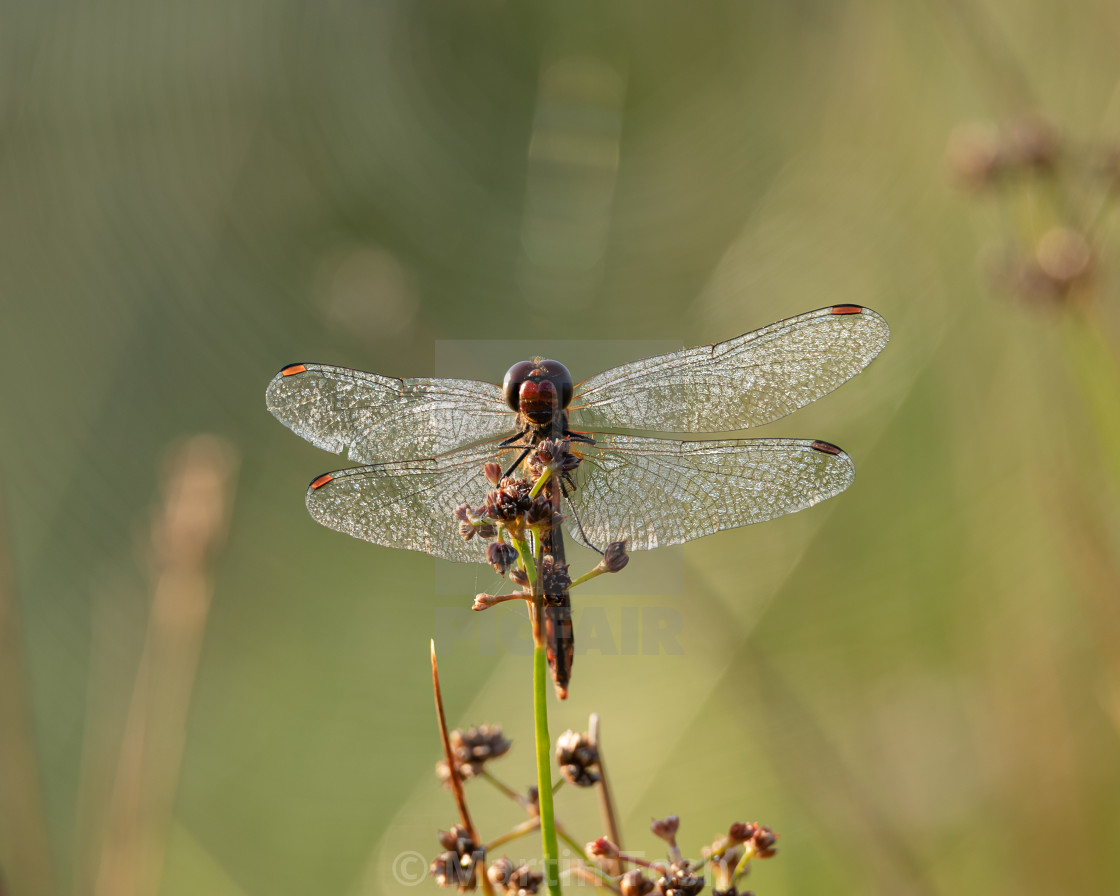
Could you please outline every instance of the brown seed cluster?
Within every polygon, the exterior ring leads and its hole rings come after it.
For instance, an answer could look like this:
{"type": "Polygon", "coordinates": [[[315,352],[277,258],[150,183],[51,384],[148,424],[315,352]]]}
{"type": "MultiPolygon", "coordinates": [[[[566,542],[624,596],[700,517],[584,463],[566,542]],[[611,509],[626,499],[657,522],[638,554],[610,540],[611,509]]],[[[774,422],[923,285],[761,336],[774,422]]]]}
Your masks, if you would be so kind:
{"type": "Polygon", "coordinates": [[[670,864],[658,880],[656,885],[659,896],[694,896],[702,891],[704,887],[704,878],[692,871],[687,861],[670,864]]]}
{"type": "Polygon", "coordinates": [[[558,737],[556,743],[556,761],[565,780],[579,787],[589,787],[597,783],[601,777],[598,769],[599,755],[596,747],[592,745],[589,734],[568,730],[558,737]]]}
{"type": "Polygon", "coordinates": [[[682,856],[676,840],[681,820],[672,814],[662,819],[653,819],[650,831],[670,845],[667,861],[650,862],[640,856],[628,854],[605,836],[587,844],[587,854],[603,862],[610,861],[637,866],[629,870],[617,880],[619,891],[625,896],[645,896],[656,891],[657,896],[688,896],[702,892],[706,878],[700,872],[705,865],[712,871],[712,896],[753,896],[748,891],[740,892],[736,883],[748,870],[748,863],[754,858],[769,858],[776,854],[776,836],[769,828],[762,825],[737,822],[731,825],[728,832],[701,850],[703,862],[696,863],[682,856]]]}
{"type": "Polygon", "coordinates": [[[629,562],[629,556],[626,549],[627,542],[624,540],[610,543],[605,550],[601,563],[607,573],[616,573],[622,570],[629,562]]]}
{"type": "MultiPolygon", "coordinates": [[[[512,742],[505,737],[500,726],[483,724],[463,731],[459,729],[452,730],[449,737],[460,780],[468,780],[481,774],[485,763],[502,756],[511,748],[512,742]]],[[[446,760],[442,760],[436,764],[437,773],[445,783],[451,778],[446,760]]]]}
{"type": "Polygon", "coordinates": [[[487,546],[486,560],[500,575],[505,576],[517,560],[517,551],[513,546],[504,542],[496,541],[487,546]]]}
{"type": "Polygon", "coordinates": [[[671,815],[661,819],[654,819],[650,826],[651,832],[668,843],[672,847],[676,847],[676,834],[679,829],[679,817],[675,815],[671,815]]]}
{"type": "Polygon", "coordinates": [[[580,458],[570,452],[570,440],[546,440],[540,443],[527,459],[528,469],[533,478],[539,478],[546,467],[550,467],[554,472],[561,475],[572,472],[579,466],[580,458]]]}
{"type": "Polygon", "coordinates": [[[1025,116],[1000,125],[988,121],[959,126],[950,136],[946,152],[946,158],[950,169],[963,185],[976,189],[985,188],[1016,176],[1052,173],[1060,159],[1062,147],[1059,134],[1049,122],[1039,116],[1025,116]]]}
{"type": "Polygon", "coordinates": [[[1084,151],[1039,114],[1025,114],[1002,123],[986,122],[961,126],[951,134],[946,151],[947,165],[960,184],[976,191],[1017,200],[1019,193],[1044,209],[1049,219],[1036,215],[1019,233],[1001,235],[1001,242],[1010,243],[987,251],[983,259],[985,271],[994,284],[1023,302],[1052,305],[1087,296],[1104,255],[1093,245],[1092,234],[1110,195],[1120,183],[1120,147],[1100,146],[1084,151]],[[1097,193],[1106,199],[1083,202],[1084,185],[1098,181],[1097,193]]]}
{"type": "Polygon", "coordinates": [[[777,835],[768,827],[754,823],[735,822],[729,829],[728,838],[732,843],[738,843],[747,844],[747,848],[751,850],[753,857],[760,858],[769,858],[776,854],[777,835]]]}
{"type": "Polygon", "coordinates": [[[555,558],[551,555],[544,555],[541,563],[542,589],[547,601],[548,596],[566,593],[571,587],[571,579],[568,565],[556,562],[555,558]]]}
{"type": "Polygon", "coordinates": [[[439,833],[439,841],[445,850],[430,864],[429,871],[435,878],[439,887],[456,887],[459,893],[475,890],[478,882],[478,870],[485,860],[485,851],[473,841],[468,832],[458,825],[439,833]]]}
{"type": "Polygon", "coordinates": [[[619,885],[622,896],[646,896],[652,892],[655,886],[654,882],[647,878],[641,869],[635,868],[621,876],[619,885]]]}
{"type": "Polygon", "coordinates": [[[513,862],[507,857],[503,857],[493,863],[488,870],[488,877],[491,882],[509,896],[529,896],[538,892],[544,877],[541,873],[532,871],[528,865],[514,866],[513,862]]]}

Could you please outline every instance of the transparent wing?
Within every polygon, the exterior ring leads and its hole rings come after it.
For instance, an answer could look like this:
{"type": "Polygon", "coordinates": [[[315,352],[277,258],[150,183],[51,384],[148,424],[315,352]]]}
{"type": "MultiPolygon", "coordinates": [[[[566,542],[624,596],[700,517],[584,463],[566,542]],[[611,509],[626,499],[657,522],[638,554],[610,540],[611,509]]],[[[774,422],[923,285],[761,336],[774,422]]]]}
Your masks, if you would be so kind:
{"type": "Polygon", "coordinates": [[[485,562],[486,542],[476,538],[467,543],[459,533],[459,525],[453,514],[454,507],[464,503],[477,507],[491,488],[482,471],[484,462],[509,458],[510,451],[499,451],[492,445],[481,445],[430,458],[390,462],[341,470],[318,477],[308,488],[306,499],[308,510],[315,520],[332,529],[382,546],[422,551],[447,560],[466,562],[485,562]]]}
{"type": "MultiPolygon", "coordinates": [[[[612,541],[627,539],[633,551],[681,543],[723,530],[764,521],[810,507],[845,490],[855,478],[852,458],[835,446],[817,440],[755,439],[680,442],[627,436],[598,437],[596,447],[573,446],[584,458],[577,472],[577,488],[571,496],[586,540],[600,549],[612,541]]],[[[567,527],[570,534],[583,542],[574,520],[567,527]]]]}
{"type": "Polygon", "coordinates": [[[271,381],[266,392],[266,406],[282,423],[316,446],[340,455],[345,449],[350,460],[369,463],[389,458],[433,457],[462,446],[515,433],[515,415],[504,403],[500,386],[468,380],[440,379],[397,379],[350,369],[314,364],[295,364],[284,368],[271,381]]]}
{"type": "Polygon", "coordinates": [[[672,432],[729,432],[772,422],[830,392],[865,368],[887,343],[890,331],[885,321],[872,310],[853,305],[838,305],[804,314],[715,345],[687,349],[623,365],[590,378],[578,390],[573,404],[572,427],[594,431],[645,430],[672,432]]]}

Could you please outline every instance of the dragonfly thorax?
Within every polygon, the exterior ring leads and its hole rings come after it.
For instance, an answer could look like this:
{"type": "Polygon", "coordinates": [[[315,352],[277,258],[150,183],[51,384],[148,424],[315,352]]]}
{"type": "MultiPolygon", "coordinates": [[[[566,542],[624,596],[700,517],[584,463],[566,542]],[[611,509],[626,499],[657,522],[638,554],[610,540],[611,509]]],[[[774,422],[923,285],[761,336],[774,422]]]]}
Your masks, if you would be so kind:
{"type": "Polygon", "coordinates": [[[503,395],[507,404],[532,426],[539,428],[551,425],[570,403],[573,391],[573,382],[569,370],[560,362],[538,358],[513,365],[506,374],[503,384],[503,395]]]}

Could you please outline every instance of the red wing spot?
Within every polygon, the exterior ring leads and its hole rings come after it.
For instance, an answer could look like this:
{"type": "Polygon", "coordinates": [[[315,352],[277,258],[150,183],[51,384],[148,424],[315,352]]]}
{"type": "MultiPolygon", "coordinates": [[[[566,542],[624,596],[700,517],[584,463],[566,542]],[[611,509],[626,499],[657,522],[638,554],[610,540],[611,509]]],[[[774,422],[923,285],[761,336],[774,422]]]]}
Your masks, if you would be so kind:
{"type": "Polygon", "coordinates": [[[334,479],[333,474],[327,473],[318,477],[310,483],[310,488],[314,490],[321,488],[334,479]]]}
{"type": "Polygon", "coordinates": [[[837,305],[830,309],[832,314],[843,315],[858,314],[865,310],[862,306],[854,305],[837,305]]]}
{"type": "Polygon", "coordinates": [[[837,455],[842,453],[841,449],[833,444],[818,440],[814,440],[811,444],[812,448],[826,454],[837,455]]]}
{"type": "Polygon", "coordinates": [[[304,364],[293,364],[281,369],[281,376],[290,376],[302,373],[306,371],[306,368],[304,364]]]}

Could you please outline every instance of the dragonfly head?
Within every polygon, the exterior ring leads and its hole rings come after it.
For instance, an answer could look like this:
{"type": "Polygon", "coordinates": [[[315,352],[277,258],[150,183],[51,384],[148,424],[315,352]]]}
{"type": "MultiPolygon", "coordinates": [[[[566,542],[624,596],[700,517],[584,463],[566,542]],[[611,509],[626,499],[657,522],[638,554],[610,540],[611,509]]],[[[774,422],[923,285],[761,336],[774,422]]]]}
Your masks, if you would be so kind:
{"type": "Polygon", "coordinates": [[[506,403],[536,425],[543,426],[551,422],[557,413],[566,408],[572,399],[573,381],[569,370],[558,361],[537,358],[515,364],[506,373],[503,384],[503,393],[506,403]]]}

